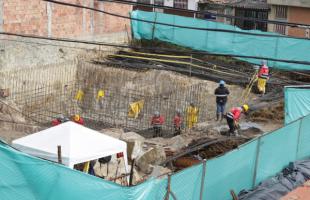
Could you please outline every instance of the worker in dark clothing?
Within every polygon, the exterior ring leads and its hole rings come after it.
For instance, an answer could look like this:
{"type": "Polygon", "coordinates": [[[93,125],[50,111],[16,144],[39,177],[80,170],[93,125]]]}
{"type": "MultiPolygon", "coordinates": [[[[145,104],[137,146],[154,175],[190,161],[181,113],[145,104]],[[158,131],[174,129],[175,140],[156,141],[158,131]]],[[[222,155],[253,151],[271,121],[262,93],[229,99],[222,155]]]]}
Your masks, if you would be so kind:
{"type": "Polygon", "coordinates": [[[160,115],[160,114],[157,110],[154,114],[153,118],[152,116],[151,124],[153,127],[154,133],[153,137],[160,137],[162,136],[161,129],[162,131],[162,126],[164,123],[164,117],[160,115]]]}
{"type": "Polygon", "coordinates": [[[227,101],[227,97],[230,93],[228,89],[225,87],[225,83],[222,79],[219,83],[219,87],[215,89],[215,91],[214,93],[216,97],[216,103],[217,107],[216,116],[216,120],[218,121],[221,115],[221,121],[224,118],[225,108],[227,101]]]}

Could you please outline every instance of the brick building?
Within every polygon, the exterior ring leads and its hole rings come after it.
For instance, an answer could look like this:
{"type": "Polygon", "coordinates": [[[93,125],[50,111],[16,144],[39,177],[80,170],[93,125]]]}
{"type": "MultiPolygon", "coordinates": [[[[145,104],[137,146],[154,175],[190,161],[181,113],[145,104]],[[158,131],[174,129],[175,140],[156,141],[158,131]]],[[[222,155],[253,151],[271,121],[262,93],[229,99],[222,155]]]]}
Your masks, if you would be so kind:
{"type": "MultiPolygon", "coordinates": [[[[271,20],[275,20],[287,22],[297,23],[310,24],[310,1],[300,0],[268,0],[268,4],[272,5],[271,6],[271,12],[269,16],[270,21],[271,20]]],[[[309,29],[303,28],[296,28],[288,27],[281,25],[274,25],[270,24],[267,30],[276,32],[287,35],[301,37],[308,37],[309,39],[309,29]]]]}
{"type": "MultiPolygon", "coordinates": [[[[14,33],[31,34],[43,36],[62,37],[70,37],[81,38],[98,36],[110,33],[118,33],[130,30],[130,21],[128,20],[111,16],[105,14],[84,9],[65,6],[50,3],[39,0],[0,0],[0,31],[10,32],[14,33]]],[[[106,2],[101,2],[97,0],[62,0],[65,2],[82,5],[119,14],[128,16],[128,13],[132,10],[132,6],[106,2]]]]}

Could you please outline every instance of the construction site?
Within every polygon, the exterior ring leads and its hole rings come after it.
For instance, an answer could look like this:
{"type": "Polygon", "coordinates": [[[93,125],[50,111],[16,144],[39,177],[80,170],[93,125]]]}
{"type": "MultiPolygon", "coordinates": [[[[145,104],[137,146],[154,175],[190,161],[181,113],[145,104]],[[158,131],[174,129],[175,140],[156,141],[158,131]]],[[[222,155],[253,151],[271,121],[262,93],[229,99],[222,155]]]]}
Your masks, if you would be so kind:
{"type": "MultiPolygon", "coordinates": [[[[6,199],[115,199],[172,199],[176,200],[203,199],[212,200],[279,199],[306,182],[310,176],[308,124],[310,118],[309,61],[301,54],[310,46],[309,39],[298,39],[270,33],[245,31],[225,27],[221,23],[168,14],[135,10],[120,22],[117,34],[109,33],[89,40],[6,32],[0,27],[0,152],[1,162],[0,179],[4,180],[0,185],[0,194],[6,199]],[[229,91],[225,108],[221,115],[218,110],[216,89],[224,84],[229,91]],[[300,54],[284,59],[282,55],[282,45],[289,40],[294,40],[296,46],[290,51],[301,50],[300,54]],[[266,89],[262,94],[259,81],[262,60],[270,67],[266,89]],[[260,37],[265,37],[277,53],[260,52],[260,37]],[[230,126],[228,118],[233,109],[241,109],[240,120],[234,121],[234,132],[230,126]],[[246,46],[234,45],[233,53],[224,47],[242,40],[249,40],[246,46]],[[226,35],[234,34],[233,39],[220,42],[218,38],[226,35]],[[248,49],[257,48],[257,54],[237,53],[248,49]],[[184,26],[192,27],[193,38],[181,31],[187,30],[184,26]],[[154,116],[163,118],[159,127],[153,123],[154,116]],[[167,28],[171,21],[170,17],[174,19],[173,34],[167,28]],[[283,178],[288,178],[292,185],[285,185],[283,178]],[[219,34],[213,27],[212,23],[218,23],[219,34]],[[295,179],[292,175],[293,171],[302,174],[295,179]],[[207,32],[206,38],[200,38],[200,32],[207,32]],[[195,109],[195,114],[190,113],[189,109],[195,109]],[[279,181],[267,182],[273,178],[279,181]],[[17,178],[9,179],[15,174],[17,178]],[[203,40],[205,44],[198,44],[203,40]]],[[[55,12],[46,17],[59,17],[58,8],[67,7],[76,11],[83,10],[83,26],[86,31],[102,31],[96,26],[101,16],[97,12],[102,11],[98,2],[89,7],[84,4],[74,5],[69,2],[48,1],[43,1],[48,13],[55,12]]],[[[123,6],[124,2],[105,2],[103,6],[123,6]]],[[[126,2],[126,9],[134,4],[126,2]]]]}

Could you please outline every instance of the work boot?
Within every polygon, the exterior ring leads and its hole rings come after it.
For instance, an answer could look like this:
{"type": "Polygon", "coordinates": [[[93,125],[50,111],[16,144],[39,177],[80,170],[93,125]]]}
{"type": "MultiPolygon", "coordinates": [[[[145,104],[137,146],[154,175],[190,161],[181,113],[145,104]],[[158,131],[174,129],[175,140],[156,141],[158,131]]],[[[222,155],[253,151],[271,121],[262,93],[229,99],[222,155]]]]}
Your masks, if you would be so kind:
{"type": "Polygon", "coordinates": [[[216,115],[216,121],[220,120],[219,119],[219,116],[221,115],[217,114],[216,115]]]}
{"type": "Polygon", "coordinates": [[[221,120],[219,121],[222,121],[225,117],[225,115],[223,114],[221,114],[221,120]]]}

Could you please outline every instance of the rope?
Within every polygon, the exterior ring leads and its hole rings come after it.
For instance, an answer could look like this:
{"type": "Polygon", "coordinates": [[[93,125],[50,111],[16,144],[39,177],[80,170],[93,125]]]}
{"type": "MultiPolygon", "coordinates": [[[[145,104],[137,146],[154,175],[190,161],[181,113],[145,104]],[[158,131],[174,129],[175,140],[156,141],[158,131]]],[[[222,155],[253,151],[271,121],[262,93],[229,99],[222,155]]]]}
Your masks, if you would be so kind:
{"type": "Polygon", "coordinates": [[[133,51],[131,51],[127,53],[130,53],[142,55],[158,56],[159,57],[175,58],[180,58],[189,59],[192,57],[190,56],[178,56],[172,55],[162,54],[148,53],[133,51]]]}
{"type": "Polygon", "coordinates": [[[248,98],[254,84],[257,80],[257,75],[258,71],[256,69],[249,83],[246,87],[245,90],[243,90],[241,97],[240,104],[243,104],[247,102],[248,98]]]}
{"type": "Polygon", "coordinates": [[[189,56],[179,56],[164,54],[148,53],[133,51],[124,51],[122,52],[128,53],[144,55],[156,56],[161,57],[174,58],[178,58],[191,59],[195,61],[197,61],[201,63],[206,63],[210,65],[212,65],[213,68],[220,68],[235,72],[240,74],[247,75],[247,73],[244,73],[236,70],[221,66],[215,64],[211,62],[200,60],[200,59],[189,56]]]}

